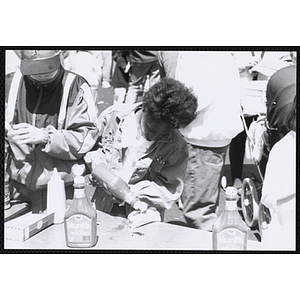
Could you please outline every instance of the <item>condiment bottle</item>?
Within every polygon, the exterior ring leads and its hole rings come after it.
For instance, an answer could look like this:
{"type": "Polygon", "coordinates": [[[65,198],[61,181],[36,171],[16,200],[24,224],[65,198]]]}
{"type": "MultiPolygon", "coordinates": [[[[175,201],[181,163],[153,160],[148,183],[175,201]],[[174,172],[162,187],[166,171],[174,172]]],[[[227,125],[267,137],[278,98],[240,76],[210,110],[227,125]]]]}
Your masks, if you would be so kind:
{"type": "Polygon", "coordinates": [[[70,206],[66,212],[64,218],[64,222],[66,243],[68,247],[73,247],[82,248],[91,247],[95,245],[97,241],[97,215],[96,211],[88,200],[86,195],[85,186],[86,188],[85,178],[81,175],[82,169],[78,166],[80,168],[74,168],[73,173],[74,171],[75,176],[74,181],[74,196],[72,202],[70,206]]]}
{"type": "Polygon", "coordinates": [[[227,187],[225,191],[225,207],[223,211],[213,226],[213,250],[246,250],[247,248],[248,228],[242,219],[238,211],[237,202],[237,192],[236,188],[232,187],[227,187]]]}
{"type": "Polygon", "coordinates": [[[52,175],[48,183],[47,188],[47,213],[51,213],[54,212],[54,224],[58,224],[63,222],[64,220],[64,216],[66,209],[66,198],[64,181],[61,178],[56,168],[55,167],[52,175]]]}

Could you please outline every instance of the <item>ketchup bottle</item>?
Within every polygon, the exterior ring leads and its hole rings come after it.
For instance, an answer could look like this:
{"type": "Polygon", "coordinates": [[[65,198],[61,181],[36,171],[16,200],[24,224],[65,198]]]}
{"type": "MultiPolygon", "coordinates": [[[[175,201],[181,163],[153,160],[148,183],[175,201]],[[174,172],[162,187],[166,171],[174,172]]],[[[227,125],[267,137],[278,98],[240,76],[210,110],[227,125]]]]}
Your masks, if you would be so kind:
{"type": "Polygon", "coordinates": [[[73,171],[75,175],[74,182],[74,196],[71,204],[69,208],[66,212],[64,218],[64,222],[66,243],[68,247],[85,248],[92,247],[96,244],[97,240],[97,215],[96,211],[88,200],[86,194],[85,188],[86,186],[85,179],[82,175],[81,177],[82,171],[79,165],[78,168],[75,167],[73,171]]]}
{"type": "Polygon", "coordinates": [[[237,192],[236,188],[232,187],[227,187],[225,193],[225,208],[213,226],[213,250],[247,250],[247,236],[248,228],[242,219],[238,211],[237,204],[237,192]]]}

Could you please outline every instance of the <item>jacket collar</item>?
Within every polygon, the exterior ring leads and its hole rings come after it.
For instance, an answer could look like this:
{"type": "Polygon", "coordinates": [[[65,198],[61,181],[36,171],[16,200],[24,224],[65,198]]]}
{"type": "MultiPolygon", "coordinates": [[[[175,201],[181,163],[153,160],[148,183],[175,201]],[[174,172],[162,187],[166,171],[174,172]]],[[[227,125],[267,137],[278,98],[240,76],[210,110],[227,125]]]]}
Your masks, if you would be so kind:
{"type": "Polygon", "coordinates": [[[48,82],[44,82],[42,83],[33,79],[29,76],[24,76],[26,87],[31,88],[29,89],[34,89],[34,88],[38,90],[38,89],[42,88],[45,93],[51,92],[51,91],[55,89],[58,84],[60,83],[62,78],[64,74],[64,69],[61,67],[55,77],[49,81],[48,82]]]}

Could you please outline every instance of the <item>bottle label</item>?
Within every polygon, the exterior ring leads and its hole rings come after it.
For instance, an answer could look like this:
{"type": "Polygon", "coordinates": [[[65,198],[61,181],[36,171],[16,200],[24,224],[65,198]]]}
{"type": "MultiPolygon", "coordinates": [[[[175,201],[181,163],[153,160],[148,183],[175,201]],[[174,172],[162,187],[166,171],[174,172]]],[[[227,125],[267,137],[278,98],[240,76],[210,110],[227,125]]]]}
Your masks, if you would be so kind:
{"type": "Polygon", "coordinates": [[[244,250],[246,245],[244,245],[245,243],[245,233],[235,228],[226,228],[218,233],[217,236],[217,250],[244,250]]]}
{"type": "Polygon", "coordinates": [[[67,233],[67,238],[69,242],[77,243],[90,242],[92,239],[92,220],[85,216],[80,214],[76,214],[66,219],[67,233]]]}

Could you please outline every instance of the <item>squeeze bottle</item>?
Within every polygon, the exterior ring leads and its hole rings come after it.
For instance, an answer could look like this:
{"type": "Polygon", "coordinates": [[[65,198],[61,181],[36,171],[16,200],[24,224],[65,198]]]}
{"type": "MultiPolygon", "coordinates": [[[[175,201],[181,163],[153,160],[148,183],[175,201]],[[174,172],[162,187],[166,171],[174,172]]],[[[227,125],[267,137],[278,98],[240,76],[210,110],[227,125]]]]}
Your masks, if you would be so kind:
{"type": "Polygon", "coordinates": [[[223,211],[213,226],[213,250],[247,250],[247,246],[248,228],[242,219],[238,211],[237,202],[238,197],[236,188],[232,187],[227,187],[225,191],[225,207],[223,211]]]}
{"type": "Polygon", "coordinates": [[[74,183],[74,197],[71,205],[66,212],[64,216],[64,223],[66,243],[68,247],[85,248],[89,247],[93,247],[97,242],[97,215],[96,211],[92,206],[90,202],[87,198],[85,189],[86,187],[85,179],[82,175],[82,170],[80,166],[78,166],[73,169],[73,173],[75,174],[74,183]]]}
{"type": "Polygon", "coordinates": [[[66,198],[64,182],[61,178],[61,177],[57,171],[57,167],[56,169],[55,167],[52,175],[48,183],[47,188],[47,213],[51,213],[54,212],[54,224],[58,224],[63,222],[64,220],[64,216],[66,209],[66,198]]]}

